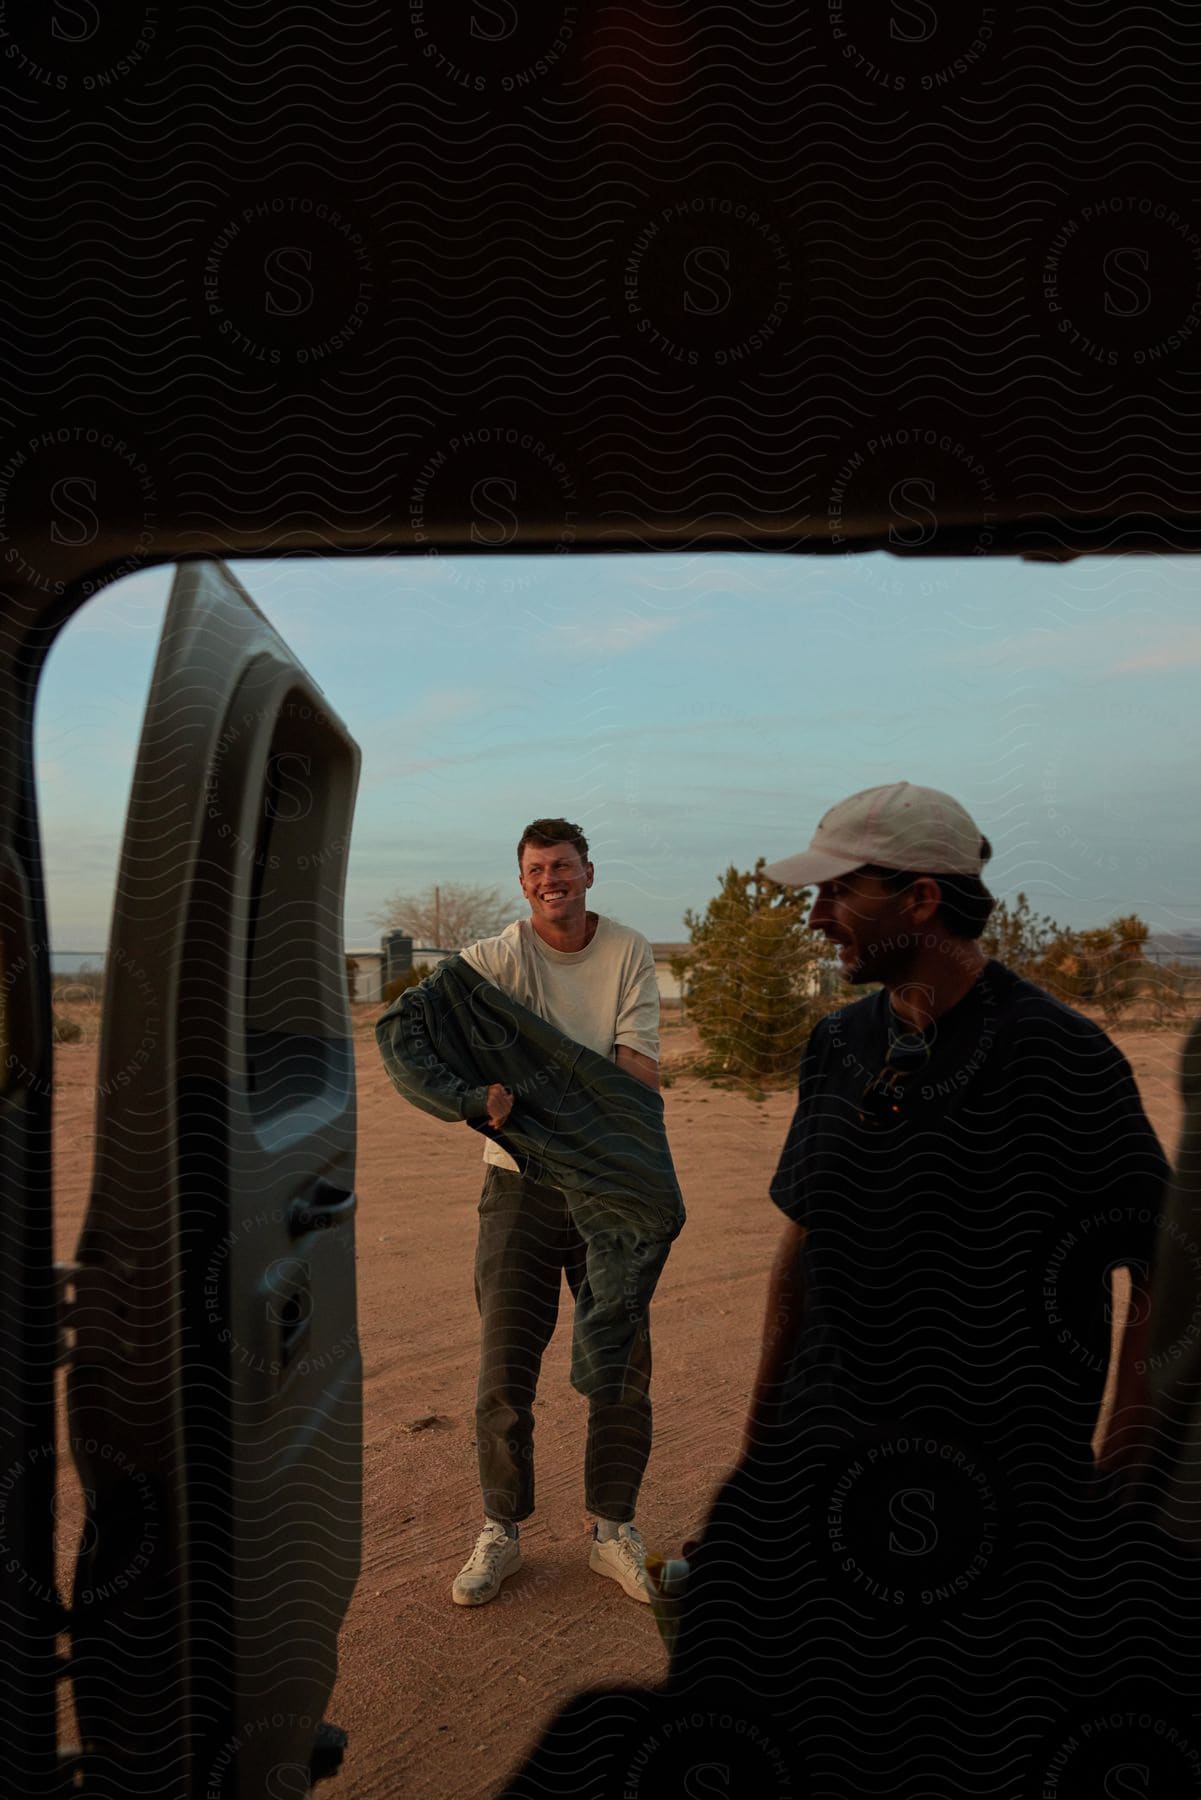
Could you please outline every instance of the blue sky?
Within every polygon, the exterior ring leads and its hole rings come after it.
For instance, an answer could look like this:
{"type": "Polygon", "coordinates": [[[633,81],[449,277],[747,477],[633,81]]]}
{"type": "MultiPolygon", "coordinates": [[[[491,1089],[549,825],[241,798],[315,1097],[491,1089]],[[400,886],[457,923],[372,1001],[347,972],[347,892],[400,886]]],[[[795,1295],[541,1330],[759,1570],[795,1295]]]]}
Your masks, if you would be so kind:
{"type": "MultiPolygon", "coordinates": [[[[496,884],[515,898],[514,843],[530,816],[561,813],[585,827],[597,867],[596,906],[658,939],[682,938],[685,908],[703,909],[724,868],[801,849],[824,808],[858,788],[900,778],[947,789],[965,803],[995,846],[987,879],[1002,898],[1022,890],[1064,924],[1088,925],[1134,909],[1156,930],[1201,929],[1198,788],[1201,783],[1201,635],[1196,566],[1183,558],[1091,559],[1061,566],[1008,561],[686,554],[681,556],[239,561],[233,568],[360,741],[364,762],[347,878],[347,941],[366,945],[379,936],[367,917],[390,891],[452,880],[496,884]]],[[[38,701],[37,755],[54,948],[104,948],[130,776],[171,570],[132,575],[88,603],[53,648],[38,701]]]]}

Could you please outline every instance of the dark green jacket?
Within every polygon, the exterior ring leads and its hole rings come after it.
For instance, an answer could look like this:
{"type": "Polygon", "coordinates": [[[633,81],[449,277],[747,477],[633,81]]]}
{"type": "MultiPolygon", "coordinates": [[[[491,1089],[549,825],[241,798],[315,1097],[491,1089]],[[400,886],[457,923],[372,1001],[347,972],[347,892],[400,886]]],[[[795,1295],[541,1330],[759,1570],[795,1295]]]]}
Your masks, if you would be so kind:
{"type": "Polygon", "coordinates": [[[439,964],[422,983],[400,995],[376,1024],[377,1039],[387,1072],[402,1096],[423,1111],[446,1121],[464,1121],[502,1146],[530,1179],[605,1203],[648,1209],[678,1230],[685,1214],[666,1135],[662,1097],[609,1059],[577,1043],[497,988],[457,955],[439,964]],[[500,1132],[487,1126],[486,1088],[496,1082],[514,1095],[514,1106],[500,1132]]]}

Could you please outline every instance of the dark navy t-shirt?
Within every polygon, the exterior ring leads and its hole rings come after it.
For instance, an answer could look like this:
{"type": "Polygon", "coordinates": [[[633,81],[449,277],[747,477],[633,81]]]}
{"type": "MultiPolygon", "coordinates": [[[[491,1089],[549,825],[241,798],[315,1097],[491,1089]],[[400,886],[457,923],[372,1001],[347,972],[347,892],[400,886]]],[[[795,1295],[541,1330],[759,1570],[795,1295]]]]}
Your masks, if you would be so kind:
{"type": "Polygon", "coordinates": [[[909,1421],[934,1421],[1002,1451],[1039,1437],[1086,1457],[1106,1381],[1111,1339],[1110,1272],[1122,1264],[1148,1276],[1168,1170],[1162,1149],[1144,1112],[1129,1064],[1101,1028],[992,960],[968,994],[920,1037],[897,1018],[883,989],[829,1016],[815,1027],[803,1056],[798,1105],[770,1191],[780,1210],[807,1230],[801,1256],[807,1322],[793,1367],[792,1391],[797,1407],[833,1408],[844,1426],[869,1432],[909,1421]],[[864,1097],[888,1059],[896,1092],[864,1097]]]}

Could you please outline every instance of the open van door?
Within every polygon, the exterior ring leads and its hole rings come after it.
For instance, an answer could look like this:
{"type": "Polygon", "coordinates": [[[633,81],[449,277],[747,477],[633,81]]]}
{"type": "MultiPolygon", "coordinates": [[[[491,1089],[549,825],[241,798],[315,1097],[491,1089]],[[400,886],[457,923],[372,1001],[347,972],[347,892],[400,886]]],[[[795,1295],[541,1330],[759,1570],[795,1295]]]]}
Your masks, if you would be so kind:
{"type": "Polygon", "coordinates": [[[68,1391],[70,1438],[86,1506],[69,1619],[84,1793],[194,1800],[249,1800],[306,1794],[311,1779],[340,1760],[339,1735],[322,1722],[336,1670],[336,1637],[360,1568],[361,1364],[356,1329],[354,1246],[354,1075],[342,928],[344,879],[359,761],[358,749],[309,677],[225,566],[210,561],[180,568],[169,601],[135,769],[106,965],[94,1182],[74,1270],[68,1391]]]}
{"type": "Polygon", "coordinates": [[[53,1089],[52,1019],[43,874],[34,787],[33,724],[37,679],[51,640],[40,597],[31,598],[7,588],[0,595],[0,1191],[0,1639],[0,1764],[5,1788],[15,1795],[53,1792],[57,1781],[56,1691],[59,1674],[56,1639],[64,1621],[56,1587],[53,1537],[56,1452],[55,1374],[59,1353],[59,1310],[52,1250],[51,1124],[53,1089]]]}

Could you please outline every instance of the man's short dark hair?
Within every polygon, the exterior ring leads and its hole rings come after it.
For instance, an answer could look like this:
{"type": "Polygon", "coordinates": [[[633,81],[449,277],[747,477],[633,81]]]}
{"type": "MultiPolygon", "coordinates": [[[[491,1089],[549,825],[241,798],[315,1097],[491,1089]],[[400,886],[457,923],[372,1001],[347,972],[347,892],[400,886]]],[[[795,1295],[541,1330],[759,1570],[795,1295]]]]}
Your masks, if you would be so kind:
{"type": "MultiPolygon", "coordinates": [[[[973,940],[981,936],[997,903],[980,877],[929,873],[928,878],[938,882],[941,898],[935,917],[952,936],[973,940]]],[[[910,887],[927,872],[899,871],[868,864],[863,872],[876,876],[891,892],[900,893],[910,887]]],[[[988,838],[981,836],[981,862],[987,862],[993,853],[988,838]]]]}
{"type": "Polygon", "coordinates": [[[578,852],[582,861],[588,862],[588,843],[580,827],[562,818],[541,818],[527,825],[519,841],[517,852],[518,867],[521,868],[524,849],[530,844],[544,849],[563,842],[569,842],[578,852]]]}

